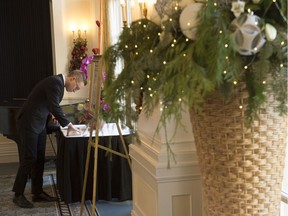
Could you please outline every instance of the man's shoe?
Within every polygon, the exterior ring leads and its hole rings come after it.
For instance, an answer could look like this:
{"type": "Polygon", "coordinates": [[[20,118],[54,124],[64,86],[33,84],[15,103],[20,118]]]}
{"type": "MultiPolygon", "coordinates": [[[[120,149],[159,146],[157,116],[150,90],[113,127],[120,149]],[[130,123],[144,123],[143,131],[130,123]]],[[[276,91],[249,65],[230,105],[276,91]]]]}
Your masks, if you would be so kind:
{"type": "Polygon", "coordinates": [[[33,204],[28,201],[24,195],[17,195],[19,196],[14,196],[13,201],[15,204],[22,208],[33,208],[34,206],[33,204]]]}
{"type": "Polygon", "coordinates": [[[32,201],[35,202],[53,202],[59,200],[55,197],[53,197],[48,194],[47,193],[43,191],[42,193],[33,195],[32,197],[32,201]]]}

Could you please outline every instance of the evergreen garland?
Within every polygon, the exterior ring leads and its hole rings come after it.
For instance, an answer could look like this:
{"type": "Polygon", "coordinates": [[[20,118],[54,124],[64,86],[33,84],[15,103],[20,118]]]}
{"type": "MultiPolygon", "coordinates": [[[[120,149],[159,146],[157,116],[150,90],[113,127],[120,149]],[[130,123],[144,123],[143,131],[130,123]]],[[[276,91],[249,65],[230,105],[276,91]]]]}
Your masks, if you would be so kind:
{"type": "Polygon", "coordinates": [[[179,24],[179,17],[182,11],[181,7],[163,23],[161,27],[149,20],[144,19],[133,22],[129,28],[124,28],[118,43],[108,48],[103,56],[108,68],[104,91],[106,100],[115,114],[115,118],[121,119],[125,117],[125,112],[131,105],[125,106],[125,99],[131,96],[134,107],[132,116],[136,122],[139,113],[142,109],[149,116],[159,104],[163,107],[160,123],[165,126],[165,121],[171,117],[176,118],[176,123],[180,124],[182,104],[192,107],[197,111],[201,112],[201,105],[205,100],[206,96],[216,91],[220,91],[225,99],[228,100],[236,82],[245,81],[249,94],[249,99],[246,114],[248,122],[252,122],[253,118],[266,100],[265,92],[272,93],[279,103],[278,110],[280,114],[287,114],[287,17],[287,3],[283,0],[274,2],[267,0],[262,0],[261,4],[248,4],[247,7],[251,8],[259,16],[275,26],[278,32],[277,37],[273,42],[267,41],[258,53],[251,56],[242,56],[233,49],[230,24],[234,17],[231,11],[231,5],[225,4],[218,6],[216,1],[208,1],[198,14],[199,18],[197,29],[197,39],[193,41],[185,37],[181,31],[179,24]],[[123,58],[125,65],[120,75],[116,77],[114,72],[116,61],[123,58]],[[263,83],[264,79],[268,83],[263,83]]]}

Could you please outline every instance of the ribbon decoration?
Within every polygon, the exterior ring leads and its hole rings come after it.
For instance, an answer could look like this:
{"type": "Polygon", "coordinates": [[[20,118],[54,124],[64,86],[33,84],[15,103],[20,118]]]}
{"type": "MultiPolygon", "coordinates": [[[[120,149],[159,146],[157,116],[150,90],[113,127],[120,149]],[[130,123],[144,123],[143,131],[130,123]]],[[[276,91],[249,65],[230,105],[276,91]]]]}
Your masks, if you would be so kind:
{"type": "Polygon", "coordinates": [[[87,57],[82,60],[82,65],[81,63],[80,69],[84,74],[87,80],[88,77],[88,74],[87,67],[92,61],[94,57],[94,55],[87,57]]]}

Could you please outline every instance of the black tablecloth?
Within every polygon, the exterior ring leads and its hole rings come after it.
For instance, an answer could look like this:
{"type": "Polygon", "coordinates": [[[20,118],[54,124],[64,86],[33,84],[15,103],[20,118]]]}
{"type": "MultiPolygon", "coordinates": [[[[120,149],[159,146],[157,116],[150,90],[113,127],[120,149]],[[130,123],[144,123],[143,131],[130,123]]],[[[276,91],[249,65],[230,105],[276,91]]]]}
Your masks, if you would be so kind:
{"type": "MultiPolygon", "coordinates": [[[[57,165],[56,169],[57,175],[57,185],[62,200],[66,203],[81,202],[82,190],[84,182],[85,166],[87,153],[88,137],[67,138],[63,136],[62,132],[60,131],[56,133],[57,143],[57,165]]],[[[132,184],[131,171],[127,159],[107,152],[98,148],[98,159],[97,182],[97,191],[96,200],[106,200],[110,201],[116,199],[120,201],[128,200],[132,200],[132,184]]],[[[124,150],[119,136],[111,136],[109,137],[99,137],[99,144],[113,149],[124,154],[124,150]]],[[[94,158],[94,149],[92,146],[91,151],[89,170],[87,181],[87,186],[85,200],[92,200],[93,190],[93,180],[94,158]]],[[[127,148],[128,150],[129,136],[124,136],[127,148]]]]}

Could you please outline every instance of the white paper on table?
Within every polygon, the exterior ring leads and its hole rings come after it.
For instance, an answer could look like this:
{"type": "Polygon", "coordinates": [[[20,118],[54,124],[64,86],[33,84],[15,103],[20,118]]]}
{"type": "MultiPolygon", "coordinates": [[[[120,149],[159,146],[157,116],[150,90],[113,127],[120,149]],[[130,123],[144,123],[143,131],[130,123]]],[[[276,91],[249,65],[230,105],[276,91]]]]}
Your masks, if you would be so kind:
{"type": "MultiPolygon", "coordinates": [[[[119,136],[118,130],[116,124],[117,123],[104,123],[100,129],[99,127],[99,131],[98,135],[99,137],[106,136],[119,136]]],[[[81,130],[81,134],[78,133],[78,134],[73,133],[68,136],[67,137],[67,133],[68,127],[61,127],[61,130],[64,136],[64,137],[68,138],[83,137],[89,137],[90,135],[90,131],[85,124],[78,124],[80,125],[75,125],[73,126],[81,130]]],[[[130,129],[126,126],[120,125],[119,124],[122,135],[127,135],[131,134],[130,129]]],[[[95,137],[95,130],[93,130],[92,133],[92,137],[95,137]]]]}

